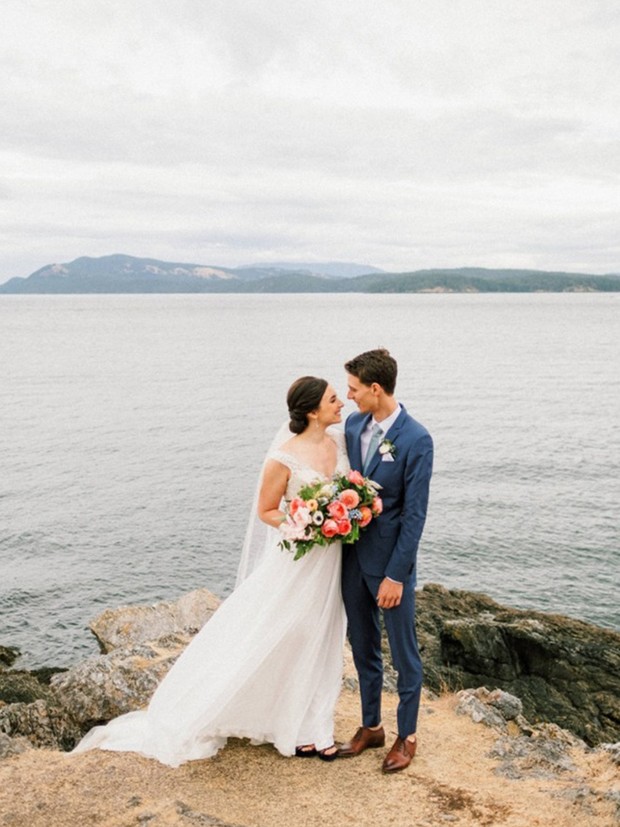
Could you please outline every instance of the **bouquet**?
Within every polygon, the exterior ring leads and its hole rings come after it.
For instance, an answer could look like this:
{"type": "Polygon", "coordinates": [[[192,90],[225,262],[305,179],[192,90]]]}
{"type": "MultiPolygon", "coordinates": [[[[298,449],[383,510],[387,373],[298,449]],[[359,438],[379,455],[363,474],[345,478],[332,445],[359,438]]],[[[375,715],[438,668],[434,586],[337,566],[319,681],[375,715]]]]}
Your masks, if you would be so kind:
{"type": "Polygon", "coordinates": [[[353,470],[346,474],[334,476],[330,481],[316,480],[302,487],[296,497],[286,504],[285,517],[279,528],[283,538],[278,545],[283,549],[294,552],[296,560],[302,557],[315,545],[326,546],[337,540],[347,543],[353,543],[358,539],[360,531],[382,512],[382,500],[378,495],[381,485],[363,476],[360,472],[353,470]]]}

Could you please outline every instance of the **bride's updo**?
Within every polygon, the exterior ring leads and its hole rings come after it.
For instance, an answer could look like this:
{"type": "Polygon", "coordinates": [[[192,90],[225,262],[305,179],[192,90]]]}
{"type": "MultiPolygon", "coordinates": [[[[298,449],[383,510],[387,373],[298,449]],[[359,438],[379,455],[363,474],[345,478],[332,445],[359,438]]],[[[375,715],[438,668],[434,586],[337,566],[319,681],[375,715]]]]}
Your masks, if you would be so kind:
{"type": "Polygon", "coordinates": [[[296,380],[289,389],[287,396],[287,402],[290,418],[289,429],[295,434],[301,434],[308,426],[308,414],[318,409],[328,385],[327,380],[311,376],[305,376],[296,380]]]}

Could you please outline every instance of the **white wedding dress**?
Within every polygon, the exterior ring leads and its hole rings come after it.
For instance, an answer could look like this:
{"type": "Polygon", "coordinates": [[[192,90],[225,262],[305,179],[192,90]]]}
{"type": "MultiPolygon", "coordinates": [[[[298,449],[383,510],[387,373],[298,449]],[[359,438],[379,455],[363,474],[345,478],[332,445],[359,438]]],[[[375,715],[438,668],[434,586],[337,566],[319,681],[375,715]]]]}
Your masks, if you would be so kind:
{"type": "MultiPolygon", "coordinates": [[[[296,562],[292,553],[278,548],[279,533],[270,528],[270,539],[258,565],[222,604],[188,646],[159,685],[146,709],[128,713],[90,731],[75,748],[74,753],[94,749],[137,752],[174,767],[186,761],[211,757],[226,743],[227,736],[249,738],[255,743],[271,743],[286,757],[294,754],[296,746],[314,743],[319,750],[333,745],[333,715],[341,684],[345,618],[340,588],[341,544],[337,542],[325,547],[317,546],[296,562]]],[[[286,498],[294,497],[303,485],[323,475],[278,449],[268,454],[291,469],[286,498]]],[[[342,435],[337,435],[338,451],[337,473],[345,473],[349,467],[342,435]]]]}

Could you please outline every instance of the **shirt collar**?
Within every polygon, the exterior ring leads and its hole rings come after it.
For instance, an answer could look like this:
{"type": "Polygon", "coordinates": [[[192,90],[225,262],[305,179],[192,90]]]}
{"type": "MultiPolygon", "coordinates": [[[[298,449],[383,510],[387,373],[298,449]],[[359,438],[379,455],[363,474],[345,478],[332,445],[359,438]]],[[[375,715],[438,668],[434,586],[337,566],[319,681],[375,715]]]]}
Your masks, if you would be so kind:
{"type": "Polygon", "coordinates": [[[380,422],[376,422],[373,415],[370,421],[368,427],[371,430],[376,423],[380,427],[384,435],[386,434],[395,422],[401,412],[402,409],[399,403],[396,408],[392,414],[380,422]]]}

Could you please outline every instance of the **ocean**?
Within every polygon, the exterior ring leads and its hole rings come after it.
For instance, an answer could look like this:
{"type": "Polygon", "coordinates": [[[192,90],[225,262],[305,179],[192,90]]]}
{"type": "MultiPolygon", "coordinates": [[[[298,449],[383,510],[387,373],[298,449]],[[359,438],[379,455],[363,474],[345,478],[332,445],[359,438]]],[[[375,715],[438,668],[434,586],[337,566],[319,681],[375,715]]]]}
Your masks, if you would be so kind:
{"type": "Polygon", "coordinates": [[[193,588],[206,587],[223,597],[231,591],[256,479],[267,445],[286,416],[285,395],[292,380],[307,373],[324,376],[346,397],[345,360],[377,345],[389,348],[399,363],[398,399],[432,432],[436,454],[428,519],[419,552],[418,581],[483,592],[510,606],[561,613],[619,630],[620,488],[620,294],[292,295],[174,295],[0,296],[0,645],[20,647],[20,667],[69,666],[98,650],[86,624],[105,608],[175,599],[193,588]]]}

